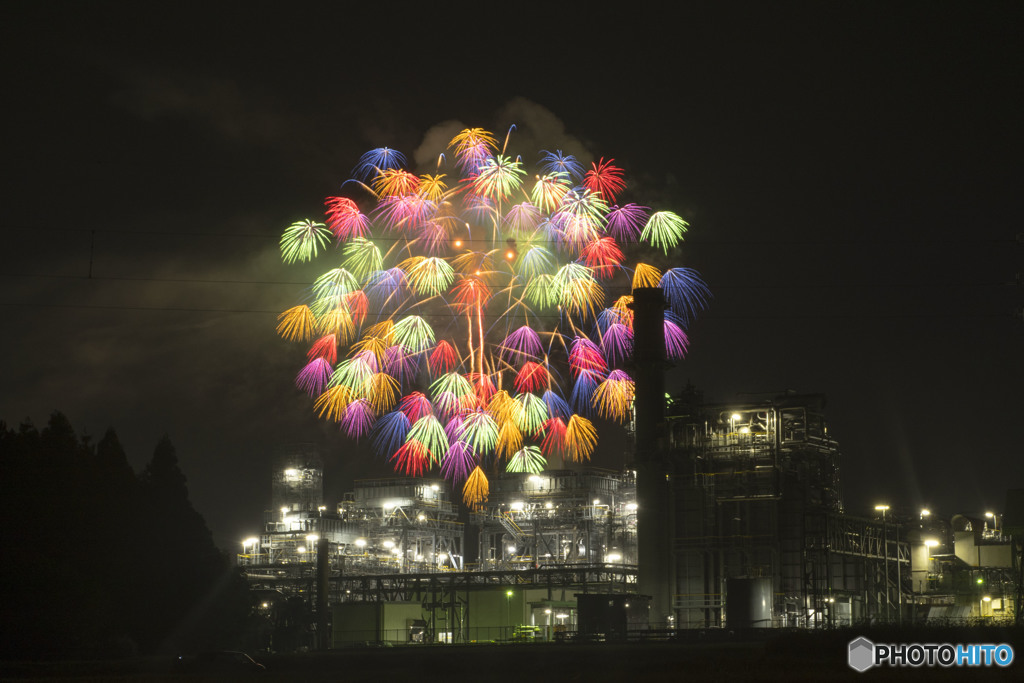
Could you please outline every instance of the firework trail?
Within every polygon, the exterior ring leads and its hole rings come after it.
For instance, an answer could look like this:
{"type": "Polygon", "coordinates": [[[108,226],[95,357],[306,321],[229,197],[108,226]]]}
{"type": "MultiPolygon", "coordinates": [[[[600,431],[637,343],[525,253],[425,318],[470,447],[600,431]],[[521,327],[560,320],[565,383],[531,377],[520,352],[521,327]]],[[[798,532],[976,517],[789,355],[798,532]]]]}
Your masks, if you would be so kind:
{"type": "Polygon", "coordinates": [[[682,359],[688,347],[686,328],[709,301],[709,291],[695,270],[626,261],[628,251],[660,251],[670,263],[689,226],[678,214],[617,201],[627,187],[622,169],[603,158],[587,170],[571,155],[543,150],[532,173],[488,131],[472,127],[454,136],[434,175],[412,173],[403,154],[387,147],[372,150],[358,160],[345,196],[327,197],[324,223],[301,220],[286,228],[280,244],[285,263],[330,259],[335,266],[314,281],[307,301],[280,314],[276,331],[287,340],[308,343],[307,364],[296,374],[296,385],[312,397],[315,412],[354,439],[364,438],[401,473],[418,477],[433,468],[462,489],[465,503],[474,508],[488,498],[487,469],[538,473],[554,460],[587,461],[599,438],[592,417],[625,423],[631,417],[635,385],[626,368],[633,344],[632,287],[661,287],[669,304],[664,323],[667,356],[682,359]]]}

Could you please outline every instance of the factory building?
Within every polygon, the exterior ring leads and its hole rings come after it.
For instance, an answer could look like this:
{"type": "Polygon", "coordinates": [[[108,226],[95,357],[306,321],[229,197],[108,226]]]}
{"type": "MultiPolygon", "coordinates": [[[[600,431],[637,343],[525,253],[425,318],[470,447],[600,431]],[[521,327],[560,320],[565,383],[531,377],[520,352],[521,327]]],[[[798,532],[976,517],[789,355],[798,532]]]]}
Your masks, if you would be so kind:
{"type": "Polygon", "coordinates": [[[647,611],[649,629],[831,628],[865,622],[912,623],[1011,619],[1016,605],[1017,561],[997,515],[941,517],[883,506],[862,517],[845,512],[841,492],[838,446],[829,434],[822,397],[789,394],[751,403],[707,404],[691,389],[666,402],[664,421],[669,508],[657,533],[670,532],[671,613],[663,623],[650,617],[650,602],[638,580],[638,508],[636,471],[564,470],[494,476],[486,506],[471,513],[452,501],[450,485],[440,478],[359,480],[341,502],[329,508],[323,501],[323,464],[313,449],[298,447],[284,453],[275,472],[261,534],[245,540],[238,561],[263,605],[293,597],[332,613],[332,646],[361,642],[459,642],[559,638],[579,630],[607,632],[639,625],[638,607],[647,611]],[[612,605],[614,616],[587,609],[590,604],[612,605]]]}
{"type": "MultiPolygon", "coordinates": [[[[878,503],[870,514],[848,514],[842,498],[839,446],[829,433],[823,396],[788,393],[756,401],[713,404],[691,386],[674,398],[664,392],[665,363],[661,290],[634,289],[634,455],[620,472],[578,468],[493,476],[486,503],[472,511],[454,502],[444,479],[357,480],[353,491],[333,509],[323,503],[322,461],[312,449],[299,447],[284,453],[273,480],[272,507],[265,515],[262,533],[245,540],[239,559],[263,610],[295,598],[315,608],[318,647],[362,642],[470,642],[482,640],[557,639],[571,633],[624,637],[629,629],[665,637],[686,629],[832,628],[860,623],[919,623],[926,620],[1009,619],[1022,602],[1020,545],[1004,531],[995,512],[982,517],[958,515],[945,522],[925,511],[913,512],[878,503]]],[[[1016,536],[1024,535],[1024,497],[1014,504],[1016,536]]]]}
{"type": "Polygon", "coordinates": [[[840,481],[838,444],[829,436],[822,397],[787,395],[756,403],[705,404],[693,389],[668,402],[665,415],[673,508],[674,616],[680,628],[739,627],[815,627],[847,625],[855,621],[897,619],[903,579],[910,572],[910,546],[885,510],[875,519],[844,514],[840,481]]]}
{"type": "MultiPolygon", "coordinates": [[[[333,508],[323,504],[323,461],[310,446],[297,446],[281,454],[272,480],[272,508],[264,513],[262,532],[245,540],[238,558],[259,605],[269,615],[291,599],[299,598],[314,612],[333,611],[332,644],[385,640],[389,642],[459,642],[520,639],[553,639],[578,628],[577,595],[595,594],[629,596],[636,592],[636,490],[631,474],[596,470],[553,470],[534,475],[511,473],[492,477],[489,501],[478,511],[461,510],[452,502],[450,485],[442,479],[401,479],[357,480],[352,491],[333,508]]],[[[624,611],[624,599],[614,611],[624,611]]]]}

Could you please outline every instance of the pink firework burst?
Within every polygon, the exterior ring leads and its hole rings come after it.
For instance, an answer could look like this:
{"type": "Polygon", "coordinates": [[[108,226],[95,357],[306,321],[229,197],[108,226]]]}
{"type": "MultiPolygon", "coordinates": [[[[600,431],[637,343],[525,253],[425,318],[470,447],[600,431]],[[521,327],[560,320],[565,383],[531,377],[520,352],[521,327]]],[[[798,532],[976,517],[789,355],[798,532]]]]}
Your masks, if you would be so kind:
{"type": "Polygon", "coordinates": [[[355,202],[348,198],[342,197],[327,197],[325,201],[327,222],[328,227],[334,234],[336,239],[340,242],[356,237],[364,237],[370,234],[371,227],[369,218],[361,213],[355,202]]]}

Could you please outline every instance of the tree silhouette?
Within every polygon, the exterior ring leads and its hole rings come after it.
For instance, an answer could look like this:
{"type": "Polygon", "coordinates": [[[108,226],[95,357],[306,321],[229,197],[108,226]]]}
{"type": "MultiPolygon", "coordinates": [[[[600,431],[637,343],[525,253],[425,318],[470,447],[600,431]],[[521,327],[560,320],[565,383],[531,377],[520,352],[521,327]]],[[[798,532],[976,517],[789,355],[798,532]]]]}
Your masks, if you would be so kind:
{"type": "Polygon", "coordinates": [[[5,562],[0,563],[0,600],[6,617],[0,621],[0,656],[26,658],[65,656],[103,656],[229,645],[247,612],[247,586],[216,546],[202,516],[192,506],[173,444],[166,435],[160,439],[143,474],[136,478],[115,431],[109,428],[95,446],[88,435],[77,436],[68,418],[55,411],[43,431],[25,422],[16,431],[0,422],[0,512],[4,521],[5,562]]]}

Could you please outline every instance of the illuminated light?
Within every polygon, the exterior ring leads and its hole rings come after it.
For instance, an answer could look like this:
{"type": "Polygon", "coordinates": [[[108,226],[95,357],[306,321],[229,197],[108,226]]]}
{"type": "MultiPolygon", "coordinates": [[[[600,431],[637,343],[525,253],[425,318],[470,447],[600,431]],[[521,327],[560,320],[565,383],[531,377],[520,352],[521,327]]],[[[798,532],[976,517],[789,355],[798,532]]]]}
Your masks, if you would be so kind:
{"type": "Polygon", "coordinates": [[[514,554],[516,551],[516,547],[514,546],[508,546],[507,550],[508,550],[509,553],[514,554]]]}
{"type": "Polygon", "coordinates": [[[592,502],[593,502],[593,505],[600,505],[601,501],[600,500],[595,498],[592,502]]]}
{"type": "Polygon", "coordinates": [[[874,508],[876,511],[880,511],[884,512],[889,510],[891,506],[882,504],[880,505],[875,505],[874,508]]]}
{"type": "Polygon", "coordinates": [[[737,421],[741,419],[742,416],[738,413],[733,413],[730,417],[733,421],[737,421]]]}
{"type": "Polygon", "coordinates": [[[367,540],[363,538],[359,538],[355,540],[355,545],[360,548],[364,548],[367,544],[367,540]]]}
{"type": "Polygon", "coordinates": [[[258,545],[260,539],[256,537],[250,537],[242,541],[243,547],[254,546],[258,545]]]}
{"type": "Polygon", "coordinates": [[[524,503],[521,501],[515,501],[510,504],[510,509],[514,511],[524,511],[524,503]]]}
{"type": "Polygon", "coordinates": [[[638,508],[638,504],[636,503],[630,503],[626,505],[626,509],[631,512],[635,512],[638,508]]]}
{"type": "Polygon", "coordinates": [[[421,554],[416,554],[415,558],[417,562],[418,561],[422,561],[423,559],[423,555],[421,554]]]}
{"type": "Polygon", "coordinates": [[[991,597],[986,595],[987,596],[983,596],[982,600],[985,602],[989,602],[993,599],[991,597]]]}
{"type": "Polygon", "coordinates": [[[617,553],[609,553],[605,558],[605,562],[619,562],[622,558],[621,554],[617,553]]]}
{"type": "Polygon", "coordinates": [[[387,549],[390,549],[395,547],[395,545],[394,541],[390,540],[387,540],[383,541],[382,546],[387,549]]]}
{"type": "Polygon", "coordinates": [[[939,546],[939,541],[933,538],[929,538],[924,540],[924,545],[929,548],[933,548],[939,546]]]}
{"type": "Polygon", "coordinates": [[[931,513],[929,509],[922,509],[920,513],[922,517],[926,517],[931,515],[931,513]]]}
{"type": "Polygon", "coordinates": [[[548,509],[552,509],[553,507],[553,503],[550,502],[550,501],[545,503],[545,508],[548,509]]]}
{"type": "Polygon", "coordinates": [[[422,522],[426,520],[426,518],[425,514],[421,513],[419,515],[418,513],[417,520],[421,522],[422,522]]]}
{"type": "Polygon", "coordinates": [[[994,517],[994,513],[991,512],[986,510],[985,515],[988,518],[992,518],[994,517]]]}
{"type": "Polygon", "coordinates": [[[552,610],[549,608],[544,610],[544,613],[548,615],[552,614],[552,610]]]}
{"type": "Polygon", "coordinates": [[[749,434],[750,432],[750,428],[745,426],[740,429],[740,433],[745,434],[749,434]]]}
{"type": "Polygon", "coordinates": [[[301,553],[305,553],[306,552],[306,548],[302,546],[301,546],[297,548],[297,552],[301,553]]]}
{"type": "Polygon", "coordinates": [[[431,490],[436,492],[439,491],[440,488],[438,484],[433,484],[430,486],[431,490]]]}
{"type": "Polygon", "coordinates": [[[285,469],[284,474],[288,477],[295,477],[299,474],[298,470],[294,469],[285,469]]]}
{"type": "Polygon", "coordinates": [[[542,478],[535,474],[529,476],[528,479],[531,483],[536,484],[542,483],[542,478]]]}
{"type": "Polygon", "coordinates": [[[507,597],[510,597],[515,593],[511,590],[507,590],[506,593],[507,597]]]}
{"type": "Polygon", "coordinates": [[[313,543],[314,543],[319,540],[319,536],[316,534],[310,534],[305,537],[308,542],[313,543]]]}

